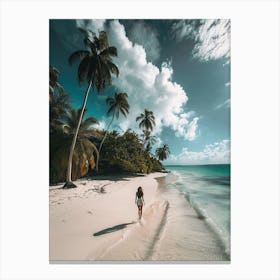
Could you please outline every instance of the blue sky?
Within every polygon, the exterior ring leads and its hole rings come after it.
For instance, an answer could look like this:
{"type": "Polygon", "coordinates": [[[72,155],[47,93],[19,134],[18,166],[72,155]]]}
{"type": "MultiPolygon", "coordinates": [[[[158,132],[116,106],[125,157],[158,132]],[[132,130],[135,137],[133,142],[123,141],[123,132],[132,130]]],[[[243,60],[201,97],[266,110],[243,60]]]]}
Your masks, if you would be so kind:
{"type": "Polygon", "coordinates": [[[158,139],[154,148],[163,144],[168,144],[172,154],[164,164],[198,164],[229,163],[230,159],[230,20],[50,20],[50,64],[56,67],[60,72],[59,80],[70,96],[74,107],[81,107],[86,85],[80,87],[77,81],[77,65],[69,66],[68,61],[69,55],[76,50],[84,49],[82,34],[77,27],[88,28],[95,32],[104,30],[108,33],[109,44],[118,47],[118,57],[113,61],[118,65],[120,72],[119,78],[113,78],[113,86],[98,95],[94,91],[90,94],[87,105],[87,114],[96,117],[100,122],[100,127],[105,127],[109,120],[106,116],[107,108],[105,101],[106,97],[113,95],[115,91],[127,92],[131,109],[127,118],[120,117],[114,124],[113,128],[121,132],[130,128],[141,134],[135,119],[145,108],[153,111],[156,119],[156,126],[152,134],[158,139]]]}

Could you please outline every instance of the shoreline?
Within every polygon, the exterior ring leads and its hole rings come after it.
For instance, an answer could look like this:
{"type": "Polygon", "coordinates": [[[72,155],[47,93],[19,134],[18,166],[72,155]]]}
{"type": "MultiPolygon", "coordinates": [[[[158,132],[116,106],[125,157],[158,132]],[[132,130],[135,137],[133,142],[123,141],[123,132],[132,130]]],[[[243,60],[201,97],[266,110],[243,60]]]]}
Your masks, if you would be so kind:
{"type": "Polygon", "coordinates": [[[206,220],[206,217],[201,214],[197,209],[193,207],[186,195],[176,188],[166,188],[167,185],[171,185],[177,182],[179,178],[176,174],[172,173],[172,178],[164,177],[157,178],[159,185],[159,190],[163,198],[164,199],[168,198],[171,208],[168,214],[168,223],[166,226],[165,239],[162,243],[159,252],[163,252],[155,255],[155,259],[163,261],[167,259],[171,261],[175,259],[179,262],[205,262],[205,261],[213,263],[217,262],[230,263],[230,256],[226,251],[223,242],[206,220]],[[168,251],[171,251],[178,241],[183,249],[173,253],[172,256],[168,257],[168,251]],[[198,240],[197,236],[201,236],[198,240]]]}
{"type": "Polygon", "coordinates": [[[153,261],[189,262],[218,261],[229,261],[219,250],[212,235],[203,233],[207,228],[204,221],[200,219],[195,211],[178,190],[167,189],[166,185],[176,181],[175,175],[173,178],[166,177],[167,173],[153,173],[148,175],[132,177],[118,176],[105,176],[96,180],[84,179],[76,181],[78,188],[66,190],[58,188],[61,186],[50,187],[50,262],[85,261],[133,261],[153,261]],[[138,222],[137,213],[137,208],[134,202],[135,191],[139,184],[143,187],[145,202],[142,219],[138,222]],[[99,193],[101,187],[105,188],[105,193],[99,193]]]}

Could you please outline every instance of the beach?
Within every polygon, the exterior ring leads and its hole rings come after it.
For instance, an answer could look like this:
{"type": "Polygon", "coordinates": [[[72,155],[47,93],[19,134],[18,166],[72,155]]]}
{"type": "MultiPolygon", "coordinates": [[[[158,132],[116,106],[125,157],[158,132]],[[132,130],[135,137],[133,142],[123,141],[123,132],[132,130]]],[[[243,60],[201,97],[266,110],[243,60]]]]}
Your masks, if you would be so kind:
{"type": "Polygon", "coordinates": [[[176,189],[167,190],[165,186],[170,182],[166,180],[176,180],[175,176],[167,179],[165,173],[153,173],[148,175],[130,176],[114,176],[89,179],[81,179],[75,182],[79,188],[69,189],[62,189],[62,184],[50,187],[49,214],[50,261],[139,261],[227,261],[228,259],[219,245],[217,240],[205,223],[188,202],[176,189]],[[139,220],[135,199],[135,194],[139,185],[143,187],[145,203],[141,220],[139,220]]]}

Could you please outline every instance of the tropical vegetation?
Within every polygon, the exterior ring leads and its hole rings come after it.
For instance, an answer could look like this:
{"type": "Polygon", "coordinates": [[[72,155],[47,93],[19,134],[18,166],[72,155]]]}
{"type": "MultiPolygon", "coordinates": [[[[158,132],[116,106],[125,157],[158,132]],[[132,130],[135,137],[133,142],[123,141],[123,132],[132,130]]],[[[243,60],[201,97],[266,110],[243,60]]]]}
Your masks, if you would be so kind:
{"type": "MultiPolygon", "coordinates": [[[[120,113],[124,116],[126,117],[129,112],[130,107],[128,103],[127,98],[128,97],[126,93],[120,93],[116,92],[114,96],[115,97],[107,97],[106,102],[109,107],[107,114],[107,116],[112,115],[112,118],[108,126],[104,136],[100,144],[98,152],[100,153],[103,144],[105,140],[108,133],[110,127],[114,120],[114,118],[119,118],[120,113]]],[[[98,171],[99,157],[99,156],[98,155],[96,167],[98,171]]]]}
{"type": "Polygon", "coordinates": [[[109,45],[106,32],[100,31],[98,37],[89,30],[81,30],[85,36],[84,41],[87,50],[78,50],[69,57],[70,64],[80,61],[78,68],[78,82],[82,84],[86,83],[87,87],[82,106],[77,109],[73,108],[69,96],[59,81],[59,70],[53,66],[49,66],[49,109],[50,159],[50,183],[66,182],[64,188],[77,187],[72,181],[84,176],[93,176],[97,174],[130,173],[148,173],[165,170],[160,161],[167,158],[170,152],[167,145],[157,148],[153,156],[152,151],[157,139],[151,133],[156,125],[154,113],[147,109],[135,119],[143,133],[139,134],[129,129],[122,133],[115,130],[110,131],[113,122],[121,116],[127,117],[130,108],[127,93],[116,90],[113,96],[108,96],[105,101],[108,106],[107,117],[111,118],[105,130],[97,129],[98,120],[92,116],[87,115],[86,105],[90,90],[99,93],[112,84],[112,75],[119,76],[119,69],[113,62],[113,57],[117,57],[117,49],[109,45]]]}
{"type": "Polygon", "coordinates": [[[146,109],[145,108],[144,113],[141,113],[136,119],[137,122],[139,122],[139,128],[140,128],[144,129],[148,131],[152,131],[155,125],[155,118],[153,112],[146,109]]]}
{"type": "Polygon", "coordinates": [[[164,144],[163,146],[156,149],[156,155],[160,161],[162,161],[166,159],[167,159],[168,155],[169,157],[170,152],[169,148],[167,144],[164,144]]]}

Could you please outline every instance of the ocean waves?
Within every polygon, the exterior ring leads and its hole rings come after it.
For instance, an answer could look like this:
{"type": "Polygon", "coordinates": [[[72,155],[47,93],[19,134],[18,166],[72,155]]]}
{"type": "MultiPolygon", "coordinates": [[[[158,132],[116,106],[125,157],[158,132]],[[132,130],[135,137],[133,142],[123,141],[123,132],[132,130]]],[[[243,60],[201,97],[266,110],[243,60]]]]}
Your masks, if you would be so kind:
{"type": "Polygon", "coordinates": [[[166,186],[171,189],[176,189],[180,191],[196,212],[199,218],[204,221],[208,228],[215,234],[226,254],[230,259],[230,175],[230,166],[220,165],[222,166],[171,166],[167,167],[178,180],[166,186]]]}

